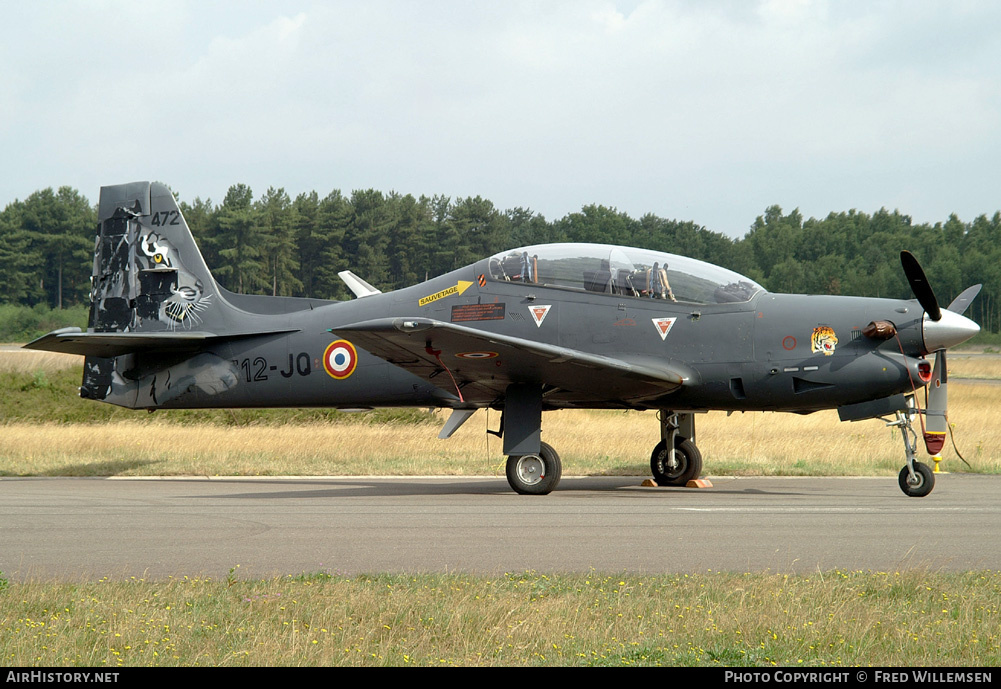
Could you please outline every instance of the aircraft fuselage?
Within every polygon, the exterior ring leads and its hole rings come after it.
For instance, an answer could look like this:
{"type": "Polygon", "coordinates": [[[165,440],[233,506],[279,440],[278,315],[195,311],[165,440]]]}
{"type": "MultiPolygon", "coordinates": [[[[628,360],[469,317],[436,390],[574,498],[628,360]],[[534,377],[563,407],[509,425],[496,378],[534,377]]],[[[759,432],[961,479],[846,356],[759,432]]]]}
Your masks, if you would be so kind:
{"type": "MultiPolygon", "coordinates": [[[[458,406],[458,396],[446,393],[454,384],[426,380],[354,346],[356,360],[339,372],[336,362],[324,362],[332,343],[352,341],[349,333],[339,337],[337,326],[367,320],[374,312],[384,317],[421,317],[654,366],[665,365],[687,373],[685,384],[673,393],[641,400],[582,401],[557,389],[545,398],[544,408],[577,407],[811,411],[910,391],[919,381],[913,357],[921,353],[921,309],[912,301],[850,297],[757,293],[750,301],[733,304],[697,304],[576,291],[522,283],[482,280],[485,268],[482,262],[406,289],[344,302],[316,302],[312,307],[280,315],[248,314],[262,332],[285,332],[221,342],[203,350],[228,368],[229,389],[204,391],[192,385],[173,396],[163,391],[164,373],[141,374],[163,368],[163,354],[137,354],[128,391],[119,385],[105,401],[132,407],[219,407],[304,406],[355,408],[381,406],[458,406]],[[893,320],[900,338],[875,342],[861,333],[869,321],[893,320]]],[[[461,388],[471,365],[480,373],[486,363],[501,369],[506,362],[487,351],[463,354],[494,360],[451,357],[442,361],[461,388]]],[[[466,395],[463,403],[488,407],[494,399],[466,395]]],[[[350,359],[353,351],[342,345],[342,359],[350,359]]],[[[171,388],[184,373],[181,360],[171,388]]]]}

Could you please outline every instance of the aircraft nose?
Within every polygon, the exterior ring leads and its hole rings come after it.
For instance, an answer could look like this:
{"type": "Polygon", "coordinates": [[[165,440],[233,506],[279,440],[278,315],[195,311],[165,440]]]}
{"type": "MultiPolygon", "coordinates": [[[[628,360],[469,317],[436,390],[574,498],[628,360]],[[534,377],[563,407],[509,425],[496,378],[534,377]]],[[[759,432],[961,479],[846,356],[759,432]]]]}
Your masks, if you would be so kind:
{"type": "Polygon", "coordinates": [[[942,318],[938,321],[934,321],[925,313],[923,320],[923,338],[926,351],[931,352],[952,347],[968,340],[980,332],[980,328],[978,324],[962,315],[946,310],[942,310],[942,318]]]}

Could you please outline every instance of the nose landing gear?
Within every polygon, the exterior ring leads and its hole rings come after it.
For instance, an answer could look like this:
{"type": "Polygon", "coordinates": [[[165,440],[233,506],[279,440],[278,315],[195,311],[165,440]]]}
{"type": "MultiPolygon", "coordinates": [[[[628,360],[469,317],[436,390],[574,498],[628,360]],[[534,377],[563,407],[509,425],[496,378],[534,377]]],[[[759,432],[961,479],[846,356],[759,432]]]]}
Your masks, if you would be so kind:
{"type": "Polygon", "coordinates": [[[702,454],[691,440],[677,436],[674,440],[674,457],[670,456],[666,440],[661,440],[654,449],[651,458],[651,470],[655,482],[660,486],[685,486],[689,480],[698,478],[702,469],[702,454]]]}
{"type": "Polygon", "coordinates": [[[910,497],[924,497],[932,492],[935,482],[935,476],[930,467],[916,460],[917,448],[917,435],[912,426],[915,410],[909,408],[905,411],[897,411],[895,421],[887,421],[887,426],[900,428],[905,448],[905,454],[907,463],[901,470],[898,477],[898,483],[904,494],[910,497]]]}
{"type": "Polygon", "coordinates": [[[702,470],[702,456],[694,441],[694,416],[689,413],[681,414],[661,409],[659,413],[662,439],[655,447],[651,456],[651,471],[655,482],[660,486],[685,486],[691,480],[698,478],[702,470]]]}

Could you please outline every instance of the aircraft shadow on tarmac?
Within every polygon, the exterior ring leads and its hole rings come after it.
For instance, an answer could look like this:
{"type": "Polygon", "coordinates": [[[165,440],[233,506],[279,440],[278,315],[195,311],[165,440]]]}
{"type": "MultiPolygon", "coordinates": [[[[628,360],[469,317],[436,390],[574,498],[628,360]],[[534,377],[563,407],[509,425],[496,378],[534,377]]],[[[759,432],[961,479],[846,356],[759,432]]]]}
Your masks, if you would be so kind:
{"type": "MultiPolygon", "coordinates": [[[[370,497],[375,498],[459,495],[493,497],[524,501],[536,507],[546,498],[535,499],[510,494],[503,479],[467,481],[439,480],[375,479],[348,479],[283,479],[271,481],[266,478],[255,482],[256,486],[271,484],[276,490],[266,491],[245,491],[208,496],[192,494],[191,498],[223,498],[269,500],[287,499],[291,500],[370,497]],[[314,489],[303,488],[315,485],[314,489]]],[[[706,493],[703,489],[643,487],[641,477],[627,476],[623,477],[589,477],[564,480],[559,489],[551,494],[554,498],[562,494],[573,494],[577,496],[588,493],[598,496],[614,493],[617,497],[629,497],[639,499],[667,499],[706,493]]],[[[730,495],[745,494],[801,496],[809,493],[801,491],[773,491],[749,488],[710,489],[708,495],[730,495]]],[[[230,481],[234,485],[246,485],[246,481],[237,479],[230,481]]]]}
{"type": "Polygon", "coordinates": [[[139,468],[162,464],[165,460],[111,460],[113,461],[89,462],[67,466],[62,466],[54,470],[43,472],[41,476],[56,477],[80,476],[89,477],[107,477],[124,475],[128,472],[139,468]]]}

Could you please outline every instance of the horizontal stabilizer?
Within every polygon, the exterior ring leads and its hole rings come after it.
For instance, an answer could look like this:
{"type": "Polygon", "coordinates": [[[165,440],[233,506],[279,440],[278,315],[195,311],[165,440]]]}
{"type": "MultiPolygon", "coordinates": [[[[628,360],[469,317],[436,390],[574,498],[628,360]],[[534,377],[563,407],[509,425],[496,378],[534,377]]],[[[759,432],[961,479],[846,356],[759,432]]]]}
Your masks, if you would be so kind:
{"type": "Polygon", "coordinates": [[[65,328],[51,332],[23,346],[27,349],[40,350],[89,356],[110,357],[141,351],[165,349],[180,351],[197,349],[208,339],[217,337],[213,333],[185,331],[181,333],[165,332],[138,333],[134,332],[84,332],[77,328],[65,328]]]}
{"type": "Polygon", "coordinates": [[[211,343],[218,341],[287,333],[295,330],[283,330],[237,334],[218,335],[214,333],[193,331],[175,332],[84,332],[74,327],[56,330],[25,345],[24,349],[29,349],[101,357],[115,357],[131,353],[168,350],[172,352],[197,351],[211,343]]]}

